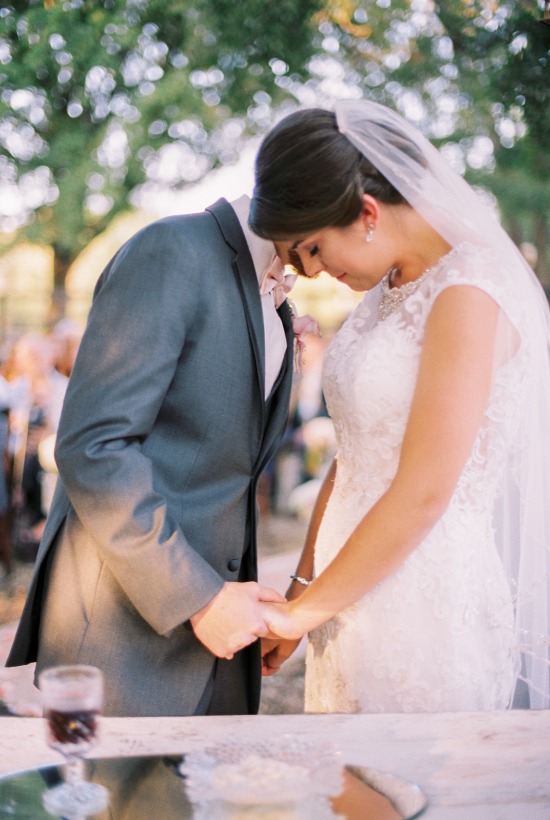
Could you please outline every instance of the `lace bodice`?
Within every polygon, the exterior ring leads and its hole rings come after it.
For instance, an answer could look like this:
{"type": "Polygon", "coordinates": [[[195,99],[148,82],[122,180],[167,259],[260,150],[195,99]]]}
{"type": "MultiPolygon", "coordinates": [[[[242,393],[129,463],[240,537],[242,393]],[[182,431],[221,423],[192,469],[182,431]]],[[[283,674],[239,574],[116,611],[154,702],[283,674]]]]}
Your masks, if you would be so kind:
{"type": "MultiPolygon", "coordinates": [[[[329,348],[324,363],[323,382],[328,409],[334,423],[339,450],[338,468],[340,488],[348,492],[360,476],[366,479],[364,489],[374,499],[385,490],[395,473],[416,380],[426,320],[437,296],[447,287],[462,284],[480,287],[500,303],[498,276],[492,273],[491,260],[474,248],[463,246],[447,255],[422,283],[421,287],[384,321],[378,321],[376,309],[380,295],[379,287],[369,293],[344,325],[329,348]]],[[[477,504],[479,509],[485,509],[498,480],[510,441],[518,421],[522,376],[526,372],[525,351],[522,355],[502,363],[496,375],[485,420],[463,472],[455,500],[477,504]]],[[[511,320],[518,326],[522,316],[514,315],[511,320]]]]}
{"type": "MultiPolygon", "coordinates": [[[[495,546],[492,507],[521,412],[522,381],[527,370],[529,355],[517,336],[514,351],[498,347],[493,385],[485,416],[449,507],[428,536],[400,568],[357,603],[312,634],[308,651],[306,705],[310,711],[426,711],[504,707],[507,703],[513,678],[511,651],[513,617],[511,595],[495,546]]],[[[417,376],[426,320],[435,301],[444,288],[468,284],[485,290],[502,308],[502,322],[522,328],[521,304],[500,293],[497,271],[490,255],[465,244],[448,253],[423,279],[418,288],[384,320],[377,318],[380,285],[368,293],[332,341],[325,358],[323,381],[327,405],[334,423],[337,441],[337,476],[319,533],[314,556],[317,574],[327,566],[364,515],[389,486],[395,476],[417,376]]]]}

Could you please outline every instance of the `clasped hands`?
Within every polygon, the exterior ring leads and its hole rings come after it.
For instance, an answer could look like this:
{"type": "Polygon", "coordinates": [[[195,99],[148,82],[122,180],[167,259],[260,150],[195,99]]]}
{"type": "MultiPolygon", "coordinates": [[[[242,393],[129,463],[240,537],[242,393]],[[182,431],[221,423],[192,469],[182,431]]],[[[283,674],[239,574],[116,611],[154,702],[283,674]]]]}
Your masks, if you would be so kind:
{"type": "Polygon", "coordinates": [[[235,653],[252,643],[258,638],[262,638],[262,675],[273,675],[298,646],[302,635],[291,615],[291,604],[276,591],[255,582],[226,582],[218,594],[202,609],[190,618],[191,624],[198,639],[217,657],[231,659],[235,653]]]}

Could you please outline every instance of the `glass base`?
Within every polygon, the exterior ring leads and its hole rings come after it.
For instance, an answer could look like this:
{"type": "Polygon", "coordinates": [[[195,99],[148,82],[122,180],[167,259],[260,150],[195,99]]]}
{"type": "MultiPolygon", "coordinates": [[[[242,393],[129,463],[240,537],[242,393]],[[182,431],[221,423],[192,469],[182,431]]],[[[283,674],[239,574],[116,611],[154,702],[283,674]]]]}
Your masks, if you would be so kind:
{"type": "Polygon", "coordinates": [[[98,813],[108,806],[108,791],[101,785],[84,781],[78,781],[74,783],[63,783],[43,793],[43,806],[49,814],[69,820],[81,820],[98,813]]]}

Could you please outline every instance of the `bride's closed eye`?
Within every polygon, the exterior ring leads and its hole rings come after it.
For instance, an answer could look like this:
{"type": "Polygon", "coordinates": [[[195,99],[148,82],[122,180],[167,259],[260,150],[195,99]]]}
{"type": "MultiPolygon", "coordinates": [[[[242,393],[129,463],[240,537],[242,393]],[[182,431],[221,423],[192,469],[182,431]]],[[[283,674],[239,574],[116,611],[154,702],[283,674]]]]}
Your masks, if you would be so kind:
{"type": "Polygon", "coordinates": [[[319,250],[320,250],[318,245],[314,245],[313,247],[308,250],[310,257],[312,257],[316,256],[319,252],[319,250]]]}

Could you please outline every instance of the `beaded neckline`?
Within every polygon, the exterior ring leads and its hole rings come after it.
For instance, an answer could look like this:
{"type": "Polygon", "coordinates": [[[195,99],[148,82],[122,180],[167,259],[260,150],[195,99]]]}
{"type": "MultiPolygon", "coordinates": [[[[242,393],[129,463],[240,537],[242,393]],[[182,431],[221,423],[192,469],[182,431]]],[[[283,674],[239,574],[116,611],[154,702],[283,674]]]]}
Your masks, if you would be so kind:
{"type": "Polygon", "coordinates": [[[381,281],[381,296],[378,308],[378,320],[383,321],[389,317],[406,299],[416,291],[425,279],[430,274],[457,249],[455,248],[445,254],[433,265],[425,270],[417,279],[404,284],[398,287],[390,288],[390,280],[393,274],[397,272],[397,268],[393,267],[386,273],[381,281]]]}

